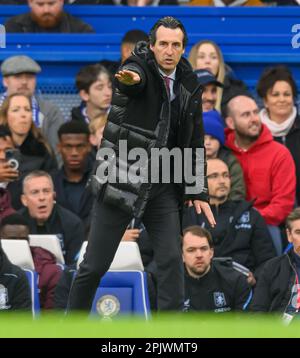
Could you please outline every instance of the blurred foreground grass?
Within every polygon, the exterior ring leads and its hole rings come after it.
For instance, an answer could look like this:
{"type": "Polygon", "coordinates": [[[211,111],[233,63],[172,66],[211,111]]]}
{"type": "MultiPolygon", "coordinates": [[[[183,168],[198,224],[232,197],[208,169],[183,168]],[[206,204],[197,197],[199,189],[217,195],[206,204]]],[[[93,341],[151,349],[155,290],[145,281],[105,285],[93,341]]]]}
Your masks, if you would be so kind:
{"type": "Polygon", "coordinates": [[[253,315],[213,314],[162,314],[154,316],[148,321],[142,319],[130,317],[115,319],[112,321],[107,321],[92,319],[88,319],[84,316],[77,315],[65,317],[61,315],[49,314],[43,314],[34,320],[30,317],[20,314],[8,314],[0,313],[0,337],[20,337],[24,338],[33,337],[72,337],[76,338],[85,337],[97,338],[101,337],[106,338],[122,337],[127,338],[131,337],[144,338],[172,338],[176,337],[181,338],[197,338],[220,337],[226,338],[233,337],[263,337],[267,338],[276,337],[300,337],[300,320],[296,319],[288,326],[284,326],[280,319],[275,316],[253,315]]]}

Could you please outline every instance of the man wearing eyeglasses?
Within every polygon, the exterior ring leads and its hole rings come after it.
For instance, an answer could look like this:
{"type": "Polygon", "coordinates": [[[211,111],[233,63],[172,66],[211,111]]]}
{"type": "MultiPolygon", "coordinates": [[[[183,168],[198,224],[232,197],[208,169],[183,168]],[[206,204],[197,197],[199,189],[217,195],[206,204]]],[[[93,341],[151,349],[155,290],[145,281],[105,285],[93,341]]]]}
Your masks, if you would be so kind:
{"type": "Polygon", "coordinates": [[[213,238],[215,257],[230,257],[238,263],[246,267],[251,271],[248,277],[248,282],[253,285],[255,284],[255,279],[264,263],[275,256],[275,250],[268,230],[264,220],[257,210],[252,208],[253,203],[244,200],[232,201],[228,199],[230,191],[231,181],[229,171],[226,163],[219,159],[209,159],[207,162],[207,171],[208,187],[210,195],[210,205],[217,223],[214,229],[208,225],[207,219],[202,214],[198,215],[192,207],[187,209],[184,213],[183,222],[183,227],[194,225],[199,225],[209,230],[213,238]]]}

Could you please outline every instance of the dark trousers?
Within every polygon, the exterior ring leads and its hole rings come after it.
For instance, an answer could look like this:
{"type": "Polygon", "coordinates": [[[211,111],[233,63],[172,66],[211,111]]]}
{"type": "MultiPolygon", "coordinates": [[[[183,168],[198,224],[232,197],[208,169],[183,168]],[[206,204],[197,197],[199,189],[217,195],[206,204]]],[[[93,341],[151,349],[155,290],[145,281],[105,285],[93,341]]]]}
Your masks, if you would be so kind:
{"type": "MultiPolygon", "coordinates": [[[[179,204],[178,195],[173,184],[156,184],[152,187],[150,197],[142,220],[153,244],[154,258],[157,265],[157,304],[158,310],[181,310],[183,306],[184,294],[184,274],[181,251],[180,236],[179,204]]],[[[94,205],[91,229],[86,253],[70,292],[69,305],[69,310],[90,310],[97,287],[101,278],[109,268],[122,237],[132,217],[117,207],[108,205],[101,202],[94,205]]]]}

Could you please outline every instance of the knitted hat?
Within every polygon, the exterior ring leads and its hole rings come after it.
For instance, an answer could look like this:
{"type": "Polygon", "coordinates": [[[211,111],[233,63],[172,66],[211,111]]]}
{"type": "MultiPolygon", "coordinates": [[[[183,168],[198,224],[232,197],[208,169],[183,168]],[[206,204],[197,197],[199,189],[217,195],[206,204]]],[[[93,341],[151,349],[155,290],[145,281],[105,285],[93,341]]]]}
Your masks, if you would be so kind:
{"type": "Polygon", "coordinates": [[[224,145],[225,141],[224,129],[222,117],[220,115],[216,110],[210,110],[212,111],[203,112],[203,121],[205,134],[210,135],[215,138],[219,141],[221,145],[224,145]]]}

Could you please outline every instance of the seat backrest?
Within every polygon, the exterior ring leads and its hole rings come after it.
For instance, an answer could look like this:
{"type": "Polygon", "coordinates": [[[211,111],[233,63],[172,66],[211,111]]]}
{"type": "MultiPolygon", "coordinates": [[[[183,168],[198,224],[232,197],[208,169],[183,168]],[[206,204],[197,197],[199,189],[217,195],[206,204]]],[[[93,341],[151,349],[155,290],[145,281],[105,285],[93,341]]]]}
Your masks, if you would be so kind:
{"type": "MultiPolygon", "coordinates": [[[[129,271],[131,270],[144,271],[144,267],[143,265],[139,248],[136,242],[121,241],[118,248],[113,261],[108,271],[120,271],[124,270],[129,271]]],[[[83,259],[84,254],[86,250],[87,244],[86,240],[82,245],[77,263],[77,270],[80,264],[83,259]]]]}
{"type": "Polygon", "coordinates": [[[118,315],[138,315],[142,316],[146,319],[148,319],[150,314],[150,307],[148,294],[146,273],[139,271],[108,271],[103,277],[94,298],[91,310],[91,316],[96,314],[106,318],[111,318],[118,315]]]}
{"type": "Polygon", "coordinates": [[[38,276],[36,272],[31,270],[25,269],[24,270],[25,272],[30,286],[32,305],[32,312],[33,316],[36,316],[40,311],[39,291],[38,286],[38,276]]]}
{"type": "Polygon", "coordinates": [[[29,235],[29,242],[30,246],[40,247],[47,250],[53,254],[56,257],[57,263],[64,265],[65,262],[64,259],[59,239],[56,235],[29,235]]]}
{"type": "MultiPolygon", "coordinates": [[[[103,277],[94,297],[91,312],[92,315],[100,315],[106,318],[109,318],[119,314],[124,314],[129,315],[134,314],[141,315],[148,319],[150,308],[147,284],[147,274],[145,273],[138,245],[134,242],[122,241],[119,246],[108,272],[103,277]]],[[[84,242],[80,251],[77,263],[77,270],[82,261],[88,242],[84,242]]]]}
{"type": "MultiPolygon", "coordinates": [[[[49,101],[56,105],[61,111],[66,121],[70,119],[72,108],[79,106],[81,102],[81,100],[78,94],[70,93],[59,93],[59,88],[57,88],[57,93],[46,93],[42,95],[42,99],[46,101],[49,101]]],[[[44,87],[43,91],[44,89],[48,89],[51,87],[50,86],[47,88],[44,87]]],[[[52,89],[55,90],[55,86],[52,86],[52,89]]],[[[67,91],[69,86],[65,86],[67,91]]],[[[64,86],[62,85],[59,87],[63,88],[64,86]]]]}
{"type": "Polygon", "coordinates": [[[24,269],[34,270],[34,264],[30,249],[30,247],[28,241],[24,240],[8,240],[3,239],[1,242],[2,247],[8,258],[12,263],[24,269]]]}

